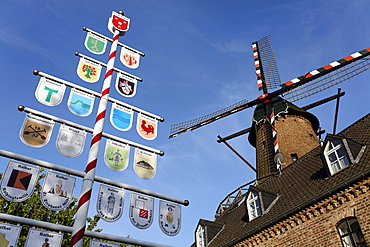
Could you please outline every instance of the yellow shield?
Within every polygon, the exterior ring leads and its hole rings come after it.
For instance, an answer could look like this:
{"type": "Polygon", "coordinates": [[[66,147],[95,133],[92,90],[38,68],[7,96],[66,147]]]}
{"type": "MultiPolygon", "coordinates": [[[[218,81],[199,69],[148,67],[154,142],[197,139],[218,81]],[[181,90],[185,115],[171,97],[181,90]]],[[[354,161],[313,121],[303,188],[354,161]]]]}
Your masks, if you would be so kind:
{"type": "Polygon", "coordinates": [[[100,76],[101,70],[101,65],[92,61],[81,57],[78,65],[77,72],[78,76],[83,80],[90,83],[93,83],[98,81],[100,76]]]}

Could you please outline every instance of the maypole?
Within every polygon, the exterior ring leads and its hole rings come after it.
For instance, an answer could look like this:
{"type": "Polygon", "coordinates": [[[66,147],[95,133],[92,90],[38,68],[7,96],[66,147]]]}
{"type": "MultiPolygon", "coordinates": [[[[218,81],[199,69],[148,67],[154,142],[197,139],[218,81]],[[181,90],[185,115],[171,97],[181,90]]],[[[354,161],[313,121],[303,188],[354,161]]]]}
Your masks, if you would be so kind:
{"type": "MultiPolygon", "coordinates": [[[[95,175],[98,156],[103,129],[106,111],[108,100],[114,65],[120,31],[116,28],[112,28],[114,33],[105,75],[101,93],[101,98],[99,103],[98,110],[93,131],[87,163],[85,170],[85,175],[83,179],[82,187],[75,219],[73,227],[72,237],[70,243],[70,247],[82,247],[88,212],[94,179],[95,175]]],[[[118,14],[123,15],[123,11],[119,11],[118,14]]],[[[113,18],[108,21],[112,21],[114,17],[113,18]]]]}

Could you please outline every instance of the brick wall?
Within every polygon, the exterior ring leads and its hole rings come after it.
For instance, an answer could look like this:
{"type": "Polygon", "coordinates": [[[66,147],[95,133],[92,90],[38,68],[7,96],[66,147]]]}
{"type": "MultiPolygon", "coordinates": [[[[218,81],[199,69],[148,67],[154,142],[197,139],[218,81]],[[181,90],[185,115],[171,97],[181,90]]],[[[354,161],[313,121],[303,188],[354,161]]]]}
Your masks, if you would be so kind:
{"type": "Polygon", "coordinates": [[[360,225],[363,234],[369,247],[370,245],[370,178],[367,179],[352,186],[324,200],[319,202],[280,222],[266,229],[233,246],[242,247],[260,246],[263,247],[294,246],[305,247],[331,247],[342,246],[336,227],[339,221],[348,217],[356,217],[360,225]]]}
{"type": "Polygon", "coordinates": [[[316,135],[309,120],[305,118],[298,116],[291,115],[287,115],[285,118],[281,117],[276,119],[276,125],[279,147],[279,151],[284,155],[285,161],[286,166],[291,164],[293,162],[291,158],[292,154],[297,154],[298,158],[300,158],[316,147],[320,144],[319,140],[316,135]]]}

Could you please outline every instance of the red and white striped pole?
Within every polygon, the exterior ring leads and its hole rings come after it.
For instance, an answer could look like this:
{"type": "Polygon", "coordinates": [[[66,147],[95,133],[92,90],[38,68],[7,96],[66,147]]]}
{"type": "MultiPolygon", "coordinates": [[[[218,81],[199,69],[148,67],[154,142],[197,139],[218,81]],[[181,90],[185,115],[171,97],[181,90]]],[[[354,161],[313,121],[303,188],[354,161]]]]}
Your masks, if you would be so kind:
{"type": "MultiPolygon", "coordinates": [[[[116,55],[118,40],[120,35],[120,31],[114,28],[114,34],[109,56],[104,80],[96,119],[93,131],[87,163],[85,170],[85,175],[83,179],[82,187],[77,210],[70,243],[70,247],[82,247],[84,234],[86,226],[86,222],[94,180],[100,145],[105,117],[111,83],[114,63],[116,55]]],[[[121,10],[119,14],[124,15],[121,10]]]]}

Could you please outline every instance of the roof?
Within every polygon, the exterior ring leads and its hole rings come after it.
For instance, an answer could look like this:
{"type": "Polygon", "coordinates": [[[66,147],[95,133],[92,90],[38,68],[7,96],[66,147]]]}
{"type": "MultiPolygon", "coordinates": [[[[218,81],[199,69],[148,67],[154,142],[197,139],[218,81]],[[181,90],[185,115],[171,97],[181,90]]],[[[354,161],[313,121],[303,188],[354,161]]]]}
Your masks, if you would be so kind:
{"type": "MultiPolygon", "coordinates": [[[[370,148],[365,148],[363,155],[357,164],[349,166],[331,176],[326,171],[321,155],[323,147],[319,146],[284,169],[280,175],[271,177],[255,187],[262,191],[267,191],[279,195],[278,199],[268,212],[256,218],[249,222],[246,216],[246,203],[240,203],[240,207],[235,207],[231,206],[232,210],[226,210],[215,222],[224,224],[224,227],[218,234],[207,246],[227,246],[238,240],[244,239],[269,226],[296,213],[301,209],[338,191],[344,186],[346,182],[353,182],[354,179],[365,175],[370,176],[370,148]]],[[[370,142],[370,114],[368,114],[335,136],[346,139],[350,147],[354,146],[355,154],[359,143],[362,146],[369,146],[370,142]]]]}

